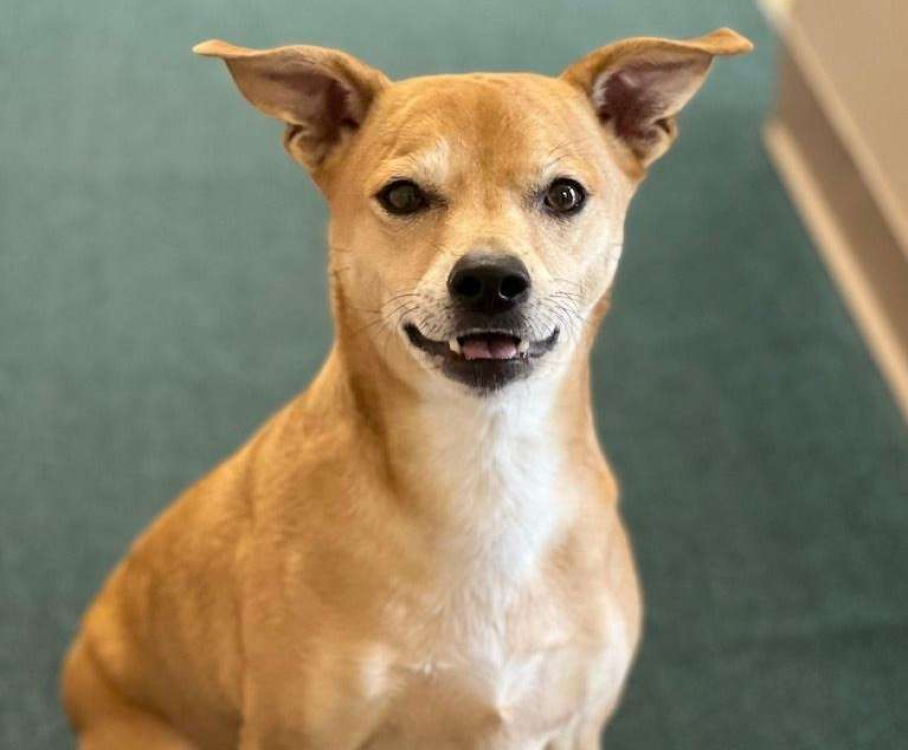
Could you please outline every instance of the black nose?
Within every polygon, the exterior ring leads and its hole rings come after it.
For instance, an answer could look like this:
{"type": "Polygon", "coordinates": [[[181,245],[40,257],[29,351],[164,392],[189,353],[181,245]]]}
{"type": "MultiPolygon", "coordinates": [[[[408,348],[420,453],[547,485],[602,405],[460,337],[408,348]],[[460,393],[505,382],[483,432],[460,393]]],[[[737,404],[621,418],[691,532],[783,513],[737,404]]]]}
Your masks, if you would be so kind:
{"type": "Polygon", "coordinates": [[[525,301],[529,295],[531,281],[527,268],[520,259],[512,255],[474,254],[470,253],[460,258],[452,270],[448,280],[448,287],[451,297],[460,305],[472,311],[492,314],[509,310],[525,301]]]}

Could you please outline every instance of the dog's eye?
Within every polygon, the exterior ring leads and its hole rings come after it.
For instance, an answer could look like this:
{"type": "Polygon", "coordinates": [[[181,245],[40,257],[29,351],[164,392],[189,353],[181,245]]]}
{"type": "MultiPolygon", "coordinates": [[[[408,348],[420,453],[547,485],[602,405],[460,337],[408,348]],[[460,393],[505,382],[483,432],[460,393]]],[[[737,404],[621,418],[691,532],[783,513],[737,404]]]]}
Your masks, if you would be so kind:
{"type": "Polygon", "coordinates": [[[375,196],[384,209],[393,215],[407,215],[416,213],[426,208],[429,203],[429,199],[419,186],[409,180],[397,180],[387,185],[375,196]]]}
{"type": "Polygon", "coordinates": [[[585,190],[580,184],[573,180],[565,178],[560,178],[553,181],[546,191],[544,198],[544,203],[547,209],[554,214],[567,215],[575,213],[581,209],[585,202],[586,198],[585,190]]]}

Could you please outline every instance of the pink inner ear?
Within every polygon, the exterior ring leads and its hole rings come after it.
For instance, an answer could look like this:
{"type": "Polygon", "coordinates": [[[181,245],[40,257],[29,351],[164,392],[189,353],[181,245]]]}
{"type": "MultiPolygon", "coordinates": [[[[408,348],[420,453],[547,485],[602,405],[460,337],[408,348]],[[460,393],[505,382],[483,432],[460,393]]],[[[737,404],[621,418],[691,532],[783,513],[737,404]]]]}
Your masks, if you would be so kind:
{"type": "Polygon", "coordinates": [[[283,89],[284,106],[306,122],[312,133],[329,141],[334,141],[339,135],[340,129],[346,127],[354,129],[360,125],[353,107],[353,92],[337,79],[314,68],[302,74],[297,70],[290,72],[280,71],[268,73],[268,78],[283,89]]]}
{"type": "Polygon", "coordinates": [[[353,92],[336,79],[327,79],[323,96],[325,118],[338,131],[345,126],[352,129],[358,128],[360,124],[352,107],[352,100],[353,92]]]}
{"type": "Polygon", "coordinates": [[[652,126],[673,113],[675,99],[682,95],[690,79],[685,70],[688,66],[681,62],[665,63],[641,63],[628,66],[602,76],[593,93],[593,100],[601,121],[612,123],[618,137],[634,139],[647,138],[652,135],[652,126]]]}

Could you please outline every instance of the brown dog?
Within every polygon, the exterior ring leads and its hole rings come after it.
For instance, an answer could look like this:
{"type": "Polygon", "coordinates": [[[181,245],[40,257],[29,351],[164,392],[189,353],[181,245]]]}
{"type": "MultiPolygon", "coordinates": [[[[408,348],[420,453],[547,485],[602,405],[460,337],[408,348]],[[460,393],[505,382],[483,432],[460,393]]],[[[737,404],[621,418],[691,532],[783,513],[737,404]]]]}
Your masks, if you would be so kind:
{"type": "Polygon", "coordinates": [[[592,750],[617,703],[639,638],[641,613],[633,560],[619,514],[617,486],[597,443],[590,406],[588,355],[619,261],[627,206],[648,165],[676,138],[675,116],[702,84],[714,56],[747,52],[751,43],[727,29],[694,40],[630,39],[596,50],[555,78],[524,74],[480,74],[418,78],[395,83],[343,52],[299,45],[258,52],[211,40],[195,51],[225,60],[241,92],[258,109],[286,123],[285,147],[310,172],[330,203],[330,273],[337,342],[312,386],[267,423],[238,453],[185,493],[136,543],[90,609],[67,659],[63,680],[65,704],[84,750],[172,749],[315,750],[545,750],[592,750]]]}

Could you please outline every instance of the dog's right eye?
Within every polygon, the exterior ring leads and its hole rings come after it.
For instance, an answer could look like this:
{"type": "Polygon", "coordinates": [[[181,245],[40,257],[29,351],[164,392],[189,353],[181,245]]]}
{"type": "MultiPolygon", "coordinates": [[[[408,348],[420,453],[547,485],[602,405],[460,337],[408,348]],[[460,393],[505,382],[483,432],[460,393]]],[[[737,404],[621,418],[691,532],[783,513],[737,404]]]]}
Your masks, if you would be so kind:
{"type": "Polygon", "coordinates": [[[429,198],[419,186],[408,180],[398,180],[388,184],[377,193],[376,198],[385,210],[394,215],[410,215],[423,210],[429,206],[429,198]]]}

